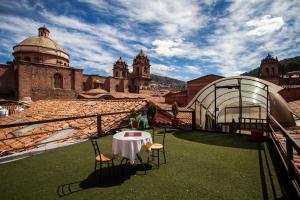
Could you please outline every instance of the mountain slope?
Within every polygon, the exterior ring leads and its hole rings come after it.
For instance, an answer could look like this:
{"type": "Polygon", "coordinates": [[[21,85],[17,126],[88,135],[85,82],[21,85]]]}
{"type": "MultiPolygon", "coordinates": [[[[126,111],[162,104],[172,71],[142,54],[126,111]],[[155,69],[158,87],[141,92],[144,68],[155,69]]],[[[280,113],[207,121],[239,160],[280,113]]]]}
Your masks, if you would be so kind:
{"type": "Polygon", "coordinates": [[[170,90],[175,91],[181,90],[185,89],[186,85],[186,82],[172,78],[163,76],[155,75],[156,74],[151,74],[151,80],[152,78],[151,84],[155,84],[160,86],[161,87],[169,88],[170,90]]]}
{"type": "MultiPolygon", "coordinates": [[[[299,71],[300,69],[300,56],[297,56],[297,57],[282,59],[284,60],[279,61],[280,64],[279,71],[280,74],[286,74],[287,72],[294,71],[299,71]]],[[[256,68],[248,72],[246,72],[240,75],[257,76],[258,76],[259,72],[259,67],[256,68]]]]}

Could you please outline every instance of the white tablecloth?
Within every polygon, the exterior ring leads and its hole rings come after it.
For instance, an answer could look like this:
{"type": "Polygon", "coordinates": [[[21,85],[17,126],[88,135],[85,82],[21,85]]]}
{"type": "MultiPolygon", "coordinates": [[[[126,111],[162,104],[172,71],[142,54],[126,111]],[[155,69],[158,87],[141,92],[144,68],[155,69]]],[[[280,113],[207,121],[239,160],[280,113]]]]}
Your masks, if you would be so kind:
{"type": "Polygon", "coordinates": [[[129,159],[130,163],[134,165],[135,158],[137,153],[139,153],[142,147],[148,142],[152,143],[152,138],[150,133],[143,131],[124,131],[114,134],[113,138],[112,149],[112,153],[115,155],[119,155],[128,159],[129,159]],[[126,132],[141,132],[141,136],[128,136],[126,137],[124,136],[126,132]]]}

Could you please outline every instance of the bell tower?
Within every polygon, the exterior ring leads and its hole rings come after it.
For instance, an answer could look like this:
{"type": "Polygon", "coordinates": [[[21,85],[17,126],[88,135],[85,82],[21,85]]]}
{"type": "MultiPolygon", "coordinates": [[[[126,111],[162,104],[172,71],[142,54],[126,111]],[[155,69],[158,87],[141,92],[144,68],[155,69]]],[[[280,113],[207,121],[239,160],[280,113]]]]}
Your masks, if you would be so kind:
{"type": "Polygon", "coordinates": [[[273,83],[275,84],[279,84],[279,68],[280,64],[276,56],[276,59],[269,54],[265,58],[261,60],[260,68],[259,77],[263,79],[273,83]]]}
{"type": "Polygon", "coordinates": [[[144,53],[142,49],[133,61],[133,74],[135,77],[139,77],[150,78],[150,62],[148,58],[144,53]]]}
{"type": "Polygon", "coordinates": [[[113,77],[116,78],[122,78],[127,79],[129,74],[128,67],[128,66],[124,60],[123,61],[121,57],[120,56],[119,60],[116,61],[113,68],[113,77]]]}
{"type": "Polygon", "coordinates": [[[131,91],[134,92],[139,93],[141,89],[142,90],[148,90],[149,88],[149,84],[151,80],[150,75],[150,61],[146,55],[144,54],[143,50],[141,50],[138,55],[134,58],[133,63],[133,71],[131,75],[131,83],[132,83],[131,87],[131,91]]]}

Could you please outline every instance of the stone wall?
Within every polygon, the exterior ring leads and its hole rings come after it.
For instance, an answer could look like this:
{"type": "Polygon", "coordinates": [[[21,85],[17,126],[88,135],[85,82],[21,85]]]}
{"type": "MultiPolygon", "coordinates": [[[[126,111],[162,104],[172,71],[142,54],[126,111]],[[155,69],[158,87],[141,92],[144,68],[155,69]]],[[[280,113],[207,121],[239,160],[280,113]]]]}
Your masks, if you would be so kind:
{"type": "Polygon", "coordinates": [[[15,74],[14,66],[12,64],[6,65],[8,64],[0,64],[0,95],[9,96],[15,96],[17,91],[17,78],[15,74]]]}
{"type": "Polygon", "coordinates": [[[70,89],[49,89],[45,88],[43,89],[37,88],[31,90],[31,96],[33,101],[44,99],[77,99],[78,95],[77,91],[70,89]]]}
{"type": "Polygon", "coordinates": [[[77,94],[81,87],[81,82],[76,82],[76,80],[81,80],[82,72],[80,69],[68,68],[38,64],[34,64],[26,62],[16,62],[16,66],[18,69],[18,95],[19,99],[26,97],[30,97],[34,100],[45,99],[69,99],[76,98],[77,94]],[[63,77],[62,84],[62,88],[54,88],[54,74],[59,74],[63,77]]]}

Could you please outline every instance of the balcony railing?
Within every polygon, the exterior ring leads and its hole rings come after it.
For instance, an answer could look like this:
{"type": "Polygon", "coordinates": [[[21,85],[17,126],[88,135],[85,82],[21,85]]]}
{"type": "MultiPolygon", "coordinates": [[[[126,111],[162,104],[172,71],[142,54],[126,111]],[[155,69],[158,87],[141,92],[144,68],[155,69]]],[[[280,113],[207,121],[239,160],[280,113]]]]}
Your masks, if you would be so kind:
{"type": "Polygon", "coordinates": [[[270,130],[268,133],[268,137],[275,150],[276,153],[284,167],[287,177],[287,183],[288,195],[287,193],[288,199],[296,199],[295,196],[300,200],[300,174],[295,162],[294,157],[300,155],[300,145],[291,135],[286,129],[282,127],[280,123],[276,121],[276,119],[269,114],[270,121],[269,126],[270,130]]]}
{"type": "MultiPolygon", "coordinates": [[[[118,112],[106,113],[87,115],[49,119],[32,121],[24,122],[12,123],[0,125],[0,131],[7,132],[8,137],[0,136],[0,142],[11,143],[7,141],[19,141],[23,144],[18,147],[12,149],[12,152],[8,151],[4,153],[0,151],[0,156],[12,154],[15,151],[22,151],[31,149],[37,146],[43,145],[55,142],[60,142],[65,141],[69,139],[87,139],[91,136],[104,136],[113,132],[116,130],[121,128],[125,125],[124,122],[129,122],[130,111],[124,111],[122,112],[118,112]],[[52,128],[55,124],[65,122],[72,126],[65,129],[72,128],[77,131],[84,129],[88,129],[87,134],[83,133],[81,135],[59,138],[60,139],[46,140],[49,138],[56,132],[66,130],[62,128],[52,128]],[[40,125],[42,124],[47,124],[50,128],[44,128],[44,130],[36,131],[31,131],[34,133],[15,134],[11,134],[14,132],[22,129],[32,125],[40,125]],[[80,123],[80,120],[90,120],[89,127],[80,123]],[[36,137],[38,142],[32,142],[26,143],[22,141],[25,141],[36,137]]],[[[180,120],[180,127],[183,126],[193,128],[195,127],[194,112],[192,111],[180,111],[178,115],[178,119],[180,120]]],[[[171,110],[158,110],[157,113],[158,116],[165,116],[157,118],[157,125],[171,125],[171,110]]]]}

